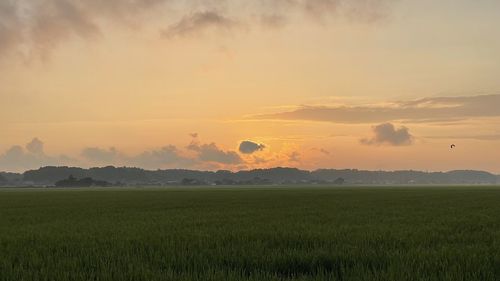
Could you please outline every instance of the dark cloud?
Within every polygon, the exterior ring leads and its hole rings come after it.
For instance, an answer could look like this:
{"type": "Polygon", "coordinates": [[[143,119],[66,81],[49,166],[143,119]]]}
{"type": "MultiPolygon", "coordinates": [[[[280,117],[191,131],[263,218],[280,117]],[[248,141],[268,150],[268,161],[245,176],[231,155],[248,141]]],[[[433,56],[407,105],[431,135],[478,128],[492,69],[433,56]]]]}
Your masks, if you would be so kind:
{"type": "Polygon", "coordinates": [[[239,24],[237,22],[215,11],[205,11],[203,12],[198,12],[185,16],[178,22],[173,24],[166,29],[162,31],[162,35],[167,38],[179,37],[183,37],[193,35],[197,35],[202,32],[208,29],[212,29],[226,31],[231,30],[239,24]]]}
{"type": "Polygon", "coordinates": [[[256,152],[261,151],[267,147],[263,144],[261,144],[251,141],[242,141],[239,146],[239,151],[244,154],[252,154],[256,152]]]}
{"type": "Polygon", "coordinates": [[[409,133],[409,129],[405,127],[401,127],[396,129],[394,125],[390,123],[384,123],[374,127],[373,128],[374,137],[367,139],[362,139],[361,143],[368,145],[385,145],[400,146],[411,145],[413,142],[413,136],[409,133]]]}
{"type": "Polygon", "coordinates": [[[199,144],[193,141],[187,148],[190,150],[197,152],[197,159],[203,162],[213,162],[221,164],[229,165],[240,164],[244,162],[237,153],[233,151],[225,151],[217,147],[216,143],[204,144],[199,144]]]}
{"type": "Polygon", "coordinates": [[[293,111],[262,115],[253,116],[250,118],[259,119],[296,120],[302,120],[321,121],[339,123],[376,123],[396,121],[415,122],[439,122],[478,117],[500,117],[500,95],[483,95],[479,96],[459,97],[447,97],[429,98],[412,101],[404,101],[394,102],[387,106],[372,105],[360,106],[338,106],[334,107],[322,106],[305,106],[293,111]]]}

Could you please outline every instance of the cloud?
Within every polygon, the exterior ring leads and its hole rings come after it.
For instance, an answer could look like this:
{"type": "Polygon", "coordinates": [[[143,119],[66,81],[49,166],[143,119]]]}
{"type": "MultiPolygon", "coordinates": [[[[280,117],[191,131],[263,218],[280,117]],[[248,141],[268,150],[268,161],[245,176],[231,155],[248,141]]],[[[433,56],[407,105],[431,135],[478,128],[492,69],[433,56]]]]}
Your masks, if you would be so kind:
{"type": "Polygon", "coordinates": [[[49,0],[41,1],[19,0],[1,0],[0,5],[0,56],[13,50],[29,56],[37,55],[44,57],[48,56],[51,50],[58,46],[59,44],[72,38],[80,38],[86,40],[96,38],[102,33],[102,22],[117,23],[125,23],[131,21],[146,11],[168,0],[131,0],[127,1],[117,0],[49,0]]]}
{"type": "Polygon", "coordinates": [[[483,117],[500,117],[500,95],[481,95],[479,96],[453,97],[446,97],[428,98],[411,101],[398,101],[389,103],[385,105],[343,106],[304,106],[292,111],[270,114],[266,114],[250,116],[250,118],[260,120],[300,120],[319,121],[339,123],[377,123],[397,121],[410,122],[432,122],[455,121],[458,119],[463,119],[483,117]]]}
{"type": "Polygon", "coordinates": [[[287,23],[287,18],[284,16],[280,14],[264,14],[260,16],[260,21],[263,26],[267,27],[276,28],[280,28],[286,25],[287,23]]]}
{"type": "Polygon", "coordinates": [[[93,163],[98,164],[102,164],[109,165],[114,164],[118,159],[119,161],[120,153],[113,147],[112,147],[108,149],[104,149],[96,147],[89,147],[84,149],[83,149],[81,153],[81,156],[93,163]]]}
{"type": "Polygon", "coordinates": [[[261,144],[251,141],[242,141],[239,146],[239,151],[244,154],[252,154],[256,152],[261,151],[267,147],[263,144],[261,144]]]}
{"type": "Polygon", "coordinates": [[[327,150],[323,148],[312,148],[311,150],[320,152],[321,153],[325,155],[330,155],[331,153],[327,150]]]}
{"type": "Polygon", "coordinates": [[[456,135],[436,136],[426,136],[423,138],[434,139],[465,139],[474,140],[489,141],[493,141],[500,140],[500,134],[484,134],[480,135],[456,135]]]}
{"type": "Polygon", "coordinates": [[[336,0],[309,0],[307,1],[303,1],[302,3],[303,7],[306,11],[314,16],[321,16],[325,14],[326,13],[336,12],[338,8],[342,1],[336,0]]]}
{"type": "Polygon", "coordinates": [[[344,1],[343,3],[345,7],[345,13],[347,18],[353,21],[370,23],[382,20],[388,18],[390,13],[390,6],[394,0],[387,1],[385,0],[359,0],[357,1],[344,1]]]}
{"type": "Polygon", "coordinates": [[[301,160],[301,156],[299,152],[295,151],[291,153],[288,156],[288,160],[291,162],[300,162],[301,160]]]}
{"type": "Polygon", "coordinates": [[[167,38],[196,35],[209,29],[221,31],[231,31],[237,26],[260,25],[272,28],[282,27],[292,18],[298,14],[306,14],[308,19],[324,21],[331,16],[342,16],[357,21],[371,22],[387,15],[389,4],[395,0],[258,0],[249,5],[245,4],[240,1],[207,1],[151,0],[47,0],[42,1],[22,0],[0,0],[0,56],[13,52],[27,57],[36,56],[47,58],[54,49],[64,42],[77,38],[87,41],[107,35],[105,25],[134,26],[149,19],[145,16],[155,12],[157,17],[172,18],[181,18],[176,22],[172,23],[160,33],[167,38]],[[175,15],[171,14],[173,10],[177,11],[175,15]]]}
{"type": "Polygon", "coordinates": [[[322,148],[319,150],[319,151],[324,154],[326,155],[330,155],[330,152],[329,151],[322,148]]]}
{"type": "Polygon", "coordinates": [[[196,160],[183,156],[181,151],[179,151],[175,145],[167,145],[166,146],[156,149],[145,151],[133,156],[129,156],[113,147],[106,149],[95,147],[89,147],[82,150],[81,156],[91,165],[121,165],[132,166],[150,169],[171,168],[188,168],[192,167],[196,164],[196,160]]]}
{"type": "Polygon", "coordinates": [[[21,40],[19,32],[15,29],[19,24],[19,20],[16,14],[17,13],[15,3],[14,1],[0,1],[0,55],[4,52],[8,51],[12,47],[19,43],[21,40]]]}
{"type": "Polygon", "coordinates": [[[128,155],[113,147],[109,148],[89,147],[84,148],[80,153],[78,160],[64,155],[56,156],[47,155],[44,150],[44,143],[36,137],[25,146],[15,145],[0,155],[0,171],[13,171],[18,172],[33,169],[37,169],[44,166],[62,166],[73,165],[94,166],[105,166],[109,165],[122,166],[131,166],[149,169],[183,168],[206,169],[218,169],[225,166],[235,166],[246,164],[237,152],[229,150],[227,151],[220,148],[214,143],[204,144],[200,144],[195,140],[188,146],[186,150],[179,149],[173,145],[166,145],[160,148],[144,151],[135,155],[128,155]]]}
{"type": "Polygon", "coordinates": [[[204,31],[208,29],[212,29],[220,31],[228,31],[239,25],[237,22],[215,11],[205,11],[203,12],[198,12],[185,16],[179,21],[173,24],[166,29],[162,31],[162,35],[167,38],[180,37],[184,37],[193,35],[197,35],[204,31]]]}
{"type": "Polygon", "coordinates": [[[322,22],[333,16],[342,16],[352,21],[361,22],[371,22],[383,19],[389,15],[390,9],[390,4],[395,0],[280,0],[282,1],[276,0],[275,2],[279,2],[286,5],[290,14],[295,11],[299,11],[304,13],[311,19],[322,22]]]}
{"type": "Polygon", "coordinates": [[[43,155],[44,153],[44,143],[37,138],[34,138],[33,140],[26,145],[26,148],[30,153],[38,155],[43,155]]]}
{"type": "Polygon", "coordinates": [[[62,41],[72,36],[88,39],[97,36],[100,32],[97,24],[93,22],[91,16],[74,2],[58,0],[50,1],[40,5],[33,11],[36,12],[32,19],[34,23],[29,30],[31,38],[36,49],[40,51],[42,55],[46,56],[49,50],[57,46],[62,41]]]}
{"type": "Polygon", "coordinates": [[[232,151],[225,151],[217,147],[216,143],[204,144],[201,145],[193,141],[187,148],[190,150],[197,152],[197,159],[204,162],[213,162],[221,164],[230,165],[240,164],[244,162],[242,159],[236,152],[232,151]]]}
{"type": "Polygon", "coordinates": [[[2,154],[0,154],[0,170],[7,171],[23,171],[31,169],[35,169],[42,166],[57,165],[55,166],[63,165],[76,164],[78,161],[63,155],[54,157],[54,156],[45,155],[43,142],[36,138],[27,144],[24,149],[21,145],[14,145],[2,154]]]}
{"type": "Polygon", "coordinates": [[[411,145],[413,142],[413,136],[409,133],[409,129],[405,127],[401,127],[396,129],[394,125],[390,123],[384,123],[374,127],[373,128],[374,137],[367,139],[361,139],[360,142],[366,145],[387,145],[398,146],[411,145]]]}
{"type": "Polygon", "coordinates": [[[85,148],[80,155],[85,158],[90,164],[109,165],[123,165],[139,167],[149,169],[178,168],[196,168],[219,167],[218,164],[227,165],[243,164],[243,160],[235,151],[225,151],[219,148],[215,143],[205,144],[199,144],[195,138],[186,148],[188,150],[182,150],[173,145],[166,145],[160,148],[145,151],[136,155],[129,156],[121,152],[114,148],[104,149],[95,147],[85,148]],[[196,152],[194,156],[192,152],[196,152]]]}
{"type": "Polygon", "coordinates": [[[271,161],[273,159],[268,159],[256,156],[254,156],[253,163],[251,163],[256,165],[265,164],[271,161]]]}
{"type": "Polygon", "coordinates": [[[183,156],[176,146],[171,145],[167,145],[159,149],[150,151],[146,151],[130,159],[129,161],[132,165],[141,167],[146,168],[153,168],[151,169],[160,168],[172,167],[179,168],[185,168],[192,167],[196,162],[195,160],[187,157],[183,156]]]}

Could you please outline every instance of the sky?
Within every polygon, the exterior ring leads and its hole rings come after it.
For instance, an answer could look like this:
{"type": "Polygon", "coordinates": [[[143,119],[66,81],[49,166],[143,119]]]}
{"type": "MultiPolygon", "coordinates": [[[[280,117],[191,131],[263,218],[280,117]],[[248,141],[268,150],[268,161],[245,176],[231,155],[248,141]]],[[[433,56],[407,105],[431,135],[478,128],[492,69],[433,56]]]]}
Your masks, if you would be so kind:
{"type": "Polygon", "coordinates": [[[88,167],[109,165],[142,167],[148,169],[182,168],[208,170],[237,170],[282,166],[313,170],[321,168],[351,168],[375,170],[405,170],[442,171],[472,169],[500,173],[500,28],[500,2],[496,0],[259,0],[252,1],[234,0],[0,0],[0,170],[17,172],[49,165],[62,165],[88,167]]]}

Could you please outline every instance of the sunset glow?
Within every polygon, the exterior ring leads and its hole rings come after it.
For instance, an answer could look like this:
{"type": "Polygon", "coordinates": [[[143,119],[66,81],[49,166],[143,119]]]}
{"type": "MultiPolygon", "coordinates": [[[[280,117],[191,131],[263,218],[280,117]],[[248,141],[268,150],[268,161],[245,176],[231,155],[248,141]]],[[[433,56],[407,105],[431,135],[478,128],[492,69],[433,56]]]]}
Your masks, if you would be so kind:
{"type": "Polygon", "coordinates": [[[101,0],[57,1],[1,0],[0,8],[0,171],[23,171],[47,165],[92,166],[132,166],[150,169],[181,168],[209,170],[235,170],[283,166],[307,169],[332,168],[351,168],[375,170],[399,170],[410,169],[436,171],[471,169],[500,173],[500,28],[500,2],[495,0],[474,1],[458,0],[429,1],[389,0],[360,0],[184,1],[168,0],[135,1],[101,0]]]}

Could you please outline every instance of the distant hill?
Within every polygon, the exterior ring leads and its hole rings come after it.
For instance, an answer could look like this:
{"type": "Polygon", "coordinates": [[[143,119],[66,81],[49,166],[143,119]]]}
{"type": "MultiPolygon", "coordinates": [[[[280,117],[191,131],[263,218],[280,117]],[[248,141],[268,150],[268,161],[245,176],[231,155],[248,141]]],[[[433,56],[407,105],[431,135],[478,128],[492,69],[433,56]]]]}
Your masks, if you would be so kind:
{"type": "Polygon", "coordinates": [[[117,185],[178,185],[187,184],[191,185],[210,184],[230,185],[243,184],[249,185],[268,184],[333,184],[380,185],[413,184],[495,184],[500,183],[500,176],[486,172],[466,170],[462,171],[438,172],[404,171],[369,171],[350,169],[341,170],[331,169],[323,169],[312,171],[301,170],[294,168],[284,168],[280,167],[268,169],[259,169],[234,172],[222,170],[218,171],[203,171],[176,169],[151,171],[138,168],[118,167],[107,167],[86,169],[74,167],[44,167],[37,170],[31,170],[21,174],[10,174],[10,178],[14,179],[17,177],[17,185],[27,185],[50,186],[71,176],[78,178],[90,178],[101,181],[105,181],[117,185]]]}
{"type": "Polygon", "coordinates": [[[23,174],[13,173],[0,172],[0,186],[17,185],[23,182],[23,174]]]}
{"type": "Polygon", "coordinates": [[[0,186],[7,185],[8,182],[6,178],[1,174],[0,175],[0,186]]]}
{"type": "Polygon", "coordinates": [[[331,181],[337,178],[344,178],[348,182],[354,184],[493,184],[500,183],[497,176],[487,172],[466,170],[459,171],[441,172],[402,171],[373,171],[351,170],[326,170],[324,169],[311,172],[312,177],[320,180],[331,181]]]}

